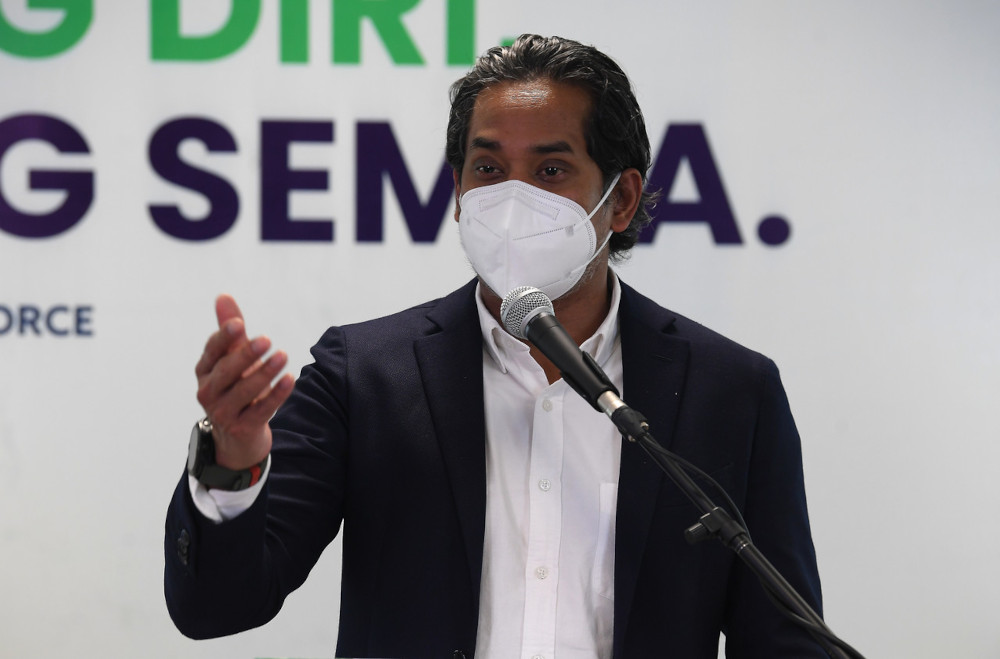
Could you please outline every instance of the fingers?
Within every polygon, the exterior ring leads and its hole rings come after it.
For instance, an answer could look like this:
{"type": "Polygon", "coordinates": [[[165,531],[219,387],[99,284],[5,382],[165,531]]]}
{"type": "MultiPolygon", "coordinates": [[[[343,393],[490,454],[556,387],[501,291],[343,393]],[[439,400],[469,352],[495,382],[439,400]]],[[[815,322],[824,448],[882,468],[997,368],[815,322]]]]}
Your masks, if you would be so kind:
{"type": "Polygon", "coordinates": [[[224,425],[229,421],[234,421],[258,400],[267,396],[271,388],[271,383],[280,373],[287,363],[287,355],[282,351],[277,351],[262,362],[258,360],[234,376],[228,369],[239,369],[239,363],[232,365],[220,361],[220,382],[224,389],[220,391],[211,391],[216,397],[212,419],[217,424],[224,425]]]}
{"type": "Polygon", "coordinates": [[[242,314],[234,299],[227,295],[220,295],[216,300],[216,312],[220,328],[209,337],[202,355],[195,368],[198,379],[197,398],[217,428],[240,433],[240,428],[247,432],[252,424],[264,425],[290,393],[294,379],[289,375],[271,385],[273,381],[287,364],[287,354],[279,350],[262,362],[272,344],[266,336],[248,339],[242,314]]]}
{"type": "Polygon", "coordinates": [[[259,393],[252,403],[237,414],[232,424],[235,429],[251,429],[260,427],[265,425],[290,395],[294,386],[294,379],[292,375],[286,373],[271,387],[267,387],[259,393]]]}
{"type": "MultiPolygon", "coordinates": [[[[199,399],[205,398],[203,404],[215,425],[229,434],[240,435],[256,431],[267,422],[291,391],[292,377],[287,374],[272,386],[271,382],[287,364],[287,354],[278,351],[263,362],[258,361],[232,380],[232,384],[221,391],[212,390],[213,383],[199,390],[199,399]]],[[[225,364],[225,368],[231,368],[230,364],[225,364]]]]}
{"type": "Polygon", "coordinates": [[[240,347],[245,347],[248,342],[245,332],[245,327],[242,317],[231,317],[224,322],[217,331],[209,337],[202,355],[195,368],[195,372],[199,379],[210,373],[220,359],[240,347]]]}
{"type": "Polygon", "coordinates": [[[264,364],[260,360],[272,345],[267,337],[257,337],[251,341],[243,340],[237,346],[228,336],[216,341],[213,335],[196,370],[199,376],[198,399],[217,425],[222,422],[218,417],[220,404],[225,406],[231,413],[249,405],[262,389],[270,386],[270,381],[286,363],[287,359],[284,353],[275,353],[264,364]],[[210,363],[208,369],[203,368],[210,363]]]}

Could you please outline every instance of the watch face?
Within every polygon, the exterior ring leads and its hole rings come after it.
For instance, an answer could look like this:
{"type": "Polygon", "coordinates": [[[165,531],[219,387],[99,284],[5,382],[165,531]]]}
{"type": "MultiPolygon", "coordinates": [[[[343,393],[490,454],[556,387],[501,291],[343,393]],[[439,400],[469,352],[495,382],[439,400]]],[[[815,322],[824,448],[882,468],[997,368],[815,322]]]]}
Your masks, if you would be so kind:
{"type": "Polygon", "coordinates": [[[202,432],[200,422],[193,427],[189,444],[188,467],[188,472],[197,478],[199,477],[204,468],[210,461],[211,454],[214,448],[211,443],[211,438],[202,432]]]}
{"type": "Polygon", "coordinates": [[[193,475],[196,475],[196,471],[200,434],[197,424],[193,429],[189,443],[189,452],[187,466],[188,472],[193,475]]]}

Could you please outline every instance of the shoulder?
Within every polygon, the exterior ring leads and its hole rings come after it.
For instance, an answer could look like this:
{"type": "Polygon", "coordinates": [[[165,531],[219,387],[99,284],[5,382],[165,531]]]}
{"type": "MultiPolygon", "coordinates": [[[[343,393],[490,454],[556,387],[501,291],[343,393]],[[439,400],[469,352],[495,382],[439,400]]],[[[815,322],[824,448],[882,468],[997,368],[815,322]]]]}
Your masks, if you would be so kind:
{"type": "Polygon", "coordinates": [[[688,317],[664,307],[623,283],[620,314],[623,348],[630,343],[650,345],[666,345],[689,356],[699,368],[717,371],[749,370],[758,374],[777,373],[776,367],[770,358],[688,317]]]}
{"type": "Polygon", "coordinates": [[[312,350],[315,357],[328,350],[342,350],[348,345],[352,351],[371,352],[383,355],[401,347],[412,345],[413,341],[451,329],[465,327],[478,329],[478,319],[474,297],[475,293],[475,279],[449,294],[385,316],[345,325],[329,327],[312,350]]]}

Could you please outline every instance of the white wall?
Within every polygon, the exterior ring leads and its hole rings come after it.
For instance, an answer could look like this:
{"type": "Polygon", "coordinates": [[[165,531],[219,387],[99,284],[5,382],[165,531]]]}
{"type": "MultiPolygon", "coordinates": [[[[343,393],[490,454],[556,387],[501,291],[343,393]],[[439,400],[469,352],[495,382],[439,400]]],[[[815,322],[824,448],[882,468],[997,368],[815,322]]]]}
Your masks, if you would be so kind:
{"type": "MultiPolygon", "coordinates": [[[[1000,425],[997,420],[1000,248],[1000,7],[990,2],[675,2],[673,0],[481,2],[475,23],[475,52],[523,31],[560,34],[597,45],[622,63],[637,87],[655,149],[670,124],[699,123],[707,135],[744,243],[716,246],[706,224],[660,225],[653,244],[639,247],[620,275],[657,300],[777,359],[803,438],[807,486],[830,626],[869,657],[1000,657],[996,508],[1000,501],[1000,425]],[[758,240],[755,226],[767,214],[781,214],[792,226],[791,240],[774,248],[758,240]]],[[[426,64],[396,65],[371,25],[365,25],[360,65],[331,63],[331,3],[311,1],[309,62],[280,62],[277,3],[264,3],[254,36],[228,57],[199,62],[153,61],[149,3],[96,0],[90,25],[73,47],[48,57],[11,56],[0,36],[0,122],[28,113],[59,117],[84,135],[90,153],[61,156],[40,141],[17,143],[0,159],[0,193],[21,212],[45,214],[60,204],[60,193],[29,190],[27,170],[75,168],[95,172],[95,197],[80,222],[52,238],[22,238],[0,228],[0,307],[89,307],[89,336],[8,328],[0,314],[0,657],[322,657],[334,654],[338,603],[339,546],[331,547],[307,583],[269,626],[232,638],[196,643],[179,636],[167,616],[161,592],[163,515],[186,456],[187,434],[198,413],[193,366],[213,325],[212,299],[225,290],[242,302],[251,332],[266,332],[291,355],[293,373],[308,361],[308,349],[327,325],[359,320],[441,295],[470,277],[453,224],[446,221],[433,244],[412,242],[390,186],[385,186],[385,240],[361,245],[355,239],[355,124],[389,121],[420,193],[426,200],[442,162],[448,86],[466,67],[445,65],[444,3],[423,0],[404,21],[426,64]],[[183,145],[182,157],[227,179],[239,192],[240,212],[232,229],[213,241],[185,241],[167,235],[150,220],[149,204],[179,204],[191,216],[208,212],[204,197],[165,182],[151,168],[147,142],[163,122],[185,116],[211,117],[234,135],[238,152],[209,154],[197,142],[183,145]],[[334,142],[294,145],[292,167],[328,171],[329,190],[291,193],[293,217],[334,219],[334,242],[267,242],[260,239],[260,140],[262,120],[334,121],[334,142]]],[[[230,1],[181,2],[184,34],[214,33],[227,21],[230,1]]],[[[0,12],[17,28],[45,32],[60,23],[60,13],[27,9],[26,0],[0,0],[0,12]]],[[[670,198],[699,198],[685,169],[670,198]]],[[[56,311],[54,329],[67,330],[69,315],[56,311]]]]}

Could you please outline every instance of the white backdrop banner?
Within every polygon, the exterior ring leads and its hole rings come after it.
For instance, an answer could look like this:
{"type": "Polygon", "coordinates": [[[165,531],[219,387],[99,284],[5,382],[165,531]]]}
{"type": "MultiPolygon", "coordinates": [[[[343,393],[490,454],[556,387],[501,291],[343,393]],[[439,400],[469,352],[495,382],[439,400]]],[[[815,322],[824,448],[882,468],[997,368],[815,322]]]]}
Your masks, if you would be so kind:
{"type": "Polygon", "coordinates": [[[451,178],[443,154],[449,87],[483,50],[525,32],[556,34],[594,44],[615,58],[634,80],[655,155],[649,183],[665,192],[654,223],[619,274],[649,296],[777,360],[803,437],[806,479],[829,625],[868,656],[995,658],[1000,655],[1000,563],[997,559],[1000,475],[1000,258],[1000,4],[889,0],[839,2],[616,0],[487,3],[463,0],[0,0],[0,593],[0,657],[331,657],[335,649],[341,548],[335,543],[272,624],[215,641],[191,642],[173,629],[162,599],[162,530],[166,505],[186,459],[187,434],[199,413],[193,367],[214,324],[213,299],[227,291],[242,304],[251,334],[265,333],[290,354],[290,372],[298,373],[325,327],[382,315],[445,294],[473,276],[458,243],[451,178]]]}

